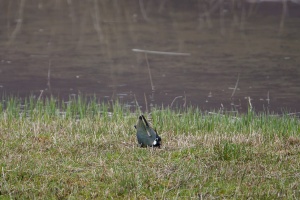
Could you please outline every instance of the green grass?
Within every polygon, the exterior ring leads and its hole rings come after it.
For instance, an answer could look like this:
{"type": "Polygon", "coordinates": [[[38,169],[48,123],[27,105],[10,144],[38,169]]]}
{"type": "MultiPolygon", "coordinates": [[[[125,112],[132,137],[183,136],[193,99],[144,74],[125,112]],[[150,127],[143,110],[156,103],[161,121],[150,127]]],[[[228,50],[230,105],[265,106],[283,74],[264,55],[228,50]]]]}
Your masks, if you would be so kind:
{"type": "Polygon", "coordinates": [[[98,103],[96,98],[88,99],[83,97],[71,98],[68,102],[58,101],[53,98],[40,100],[30,98],[23,100],[16,98],[5,98],[0,104],[0,168],[1,172],[0,185],[0,199],[156,199],[250,199],[298,199],[300,195],[300,123],[299,118],[287,115],[279,116],[262,113],[249,112],[245,114],[215,113],[203,112],[196,108],[190,107],[184,110],[158,109],[152,109],[151,113],[145,113],[162,138],[163,144],[162,149],[140,148],[137,145],[134,127],[140,111],[133,112],[118,102],[112,103],[98,103]]]}

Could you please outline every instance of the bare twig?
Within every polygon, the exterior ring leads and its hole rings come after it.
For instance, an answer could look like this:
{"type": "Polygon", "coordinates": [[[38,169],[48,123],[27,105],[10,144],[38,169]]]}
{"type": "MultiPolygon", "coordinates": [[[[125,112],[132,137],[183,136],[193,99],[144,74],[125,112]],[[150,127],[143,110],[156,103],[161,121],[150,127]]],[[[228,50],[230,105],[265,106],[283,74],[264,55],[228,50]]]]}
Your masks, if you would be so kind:
{"type": "Polygon", "coordinates": [[[98,1],[96,0],[94,0],[94,13],[90,13],[95,15],[92,15],[93,19],[94,18],[93,24],[95,29],[96,30],[99,41],[100,42],[102,42],[104,38],[103,37],[102,30],[100,26],[100,19],[98,1]]]}
{"type": "Polygon", "coordinates": [[[287,13],[287,0],[283,0],[282,3],[283,3],[282,8],[281,20],[280,21],[279,30],[278,34],[279,36],[282,35],[284,27],[286,17],[287,13]]]}
{"type": "Polygon", "coordinates": [[[238,76],[234,89],[233,87],[233,91],[231,97],[232,98],[233,97],[237,89],[239,81],[240,74],[238,74],[238,76]]]}
{"type": "Polygon", "coordinates": [[[135,104],[136,102],[136,107],[138,108],[139,112],[140,115],[141,113],[140,107],[136,98],[136,95],[134,93],[135,104]]]}
{"type": "Polygon", "coordinates": [[[8,45],[11,45],[12,43],[15,39],[16,35],[20,32],[23,21],[23,16],[25,4],[25,0],[21,0],[21,2],[19,8],[19,17],[18,17],[16,26],[10,37],[9,42],[8,40],[8,45]]]}
{"type": "Polygon", "coordinates": [[[147,56],[147,53],[145,53],[145,57],[148,69],[149,76],[152,90],[153,92],[155,90],[155,86],[154,88],[151,72],[150,67],[147,56]]]}
{"type": "Polygon", "coordinates": [[[148,106],[146,94],[144,92],[145,105],[146,109],[146,113],[148,113],[148,106]]]}
{"type": "Polygon", "coordinates": [[[40,94],[38,98],[38,100],[41,100],[41,98],[43,94],[44,90],[40,90],[40,94]]]}
{"type": "Polygon", "coordinates": [[[51,60],[49,60],[48,68],[48,72],[47,83],[48,89],[50,92],[51,88],[50,80],[51,74],[51,60]]]}
{"type": "Polygon", "coordinates": [[[187,99],[186,94],[184,91],[184,100],[183,98],[184,102],[183,106],[185,109],[187,100],[186,97],[187,99]]]}
{"type": "Polygon", "coordinates": [[[150,22],[150,20],[147,15],[144,4],[143,0],[139,0],[139,4],[142,15],[145,21],[150,22]]]}
{"type": "Polygon", "coordinates": [[[174,103],[178,98],[182,98],[184,96],[178,96],[174,98],[170,106],[171,107],[172,107],[174,103]]]}
{"type": "Polygon", "coordinates": [[[171,52],[155,51],[148,50],[136,49],[132,49],[132,51],[142,53],[157,54],[163,55],[178,56],[189,56],[192,54],[188,53],[181,53],[171,52]]]}
{"type": "Polygon", "coordinates": [[[251,112],[253,108],[252,105],[251,100],[252,100],[249,96],[248,98],[249,108],[251,112]]]}

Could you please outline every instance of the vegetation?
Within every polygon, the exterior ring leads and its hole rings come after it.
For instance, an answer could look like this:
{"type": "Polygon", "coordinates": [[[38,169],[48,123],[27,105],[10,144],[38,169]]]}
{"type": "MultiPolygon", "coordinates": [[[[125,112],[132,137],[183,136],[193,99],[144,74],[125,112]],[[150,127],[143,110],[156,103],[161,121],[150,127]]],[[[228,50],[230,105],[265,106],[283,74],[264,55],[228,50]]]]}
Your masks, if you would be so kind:
{"type": "Polygon", "coordinates": [[[300,123],[299,118],[289,115],[278,116],[264,113],[257,113],[250,111],[246,114],[203,112],[196,108],[179,109],[157,108],[146,114],[162,138],[163,145],[161,149],[149,148],[138,148],[134,126],[141,111],[132,111],[117,102],[99,104],[95,98],[90,100],[79,97],[66,102],[58,101],[52,98],[41,100],[30,98],[22,101],[17,98],[6,98],[0,104],[0,154],[1,162],[0,199],[102,199],[106,198],[123,199],[186,199],[190,198],[211,199],[296,199],[300,197],[300,149],[300,123]]]}

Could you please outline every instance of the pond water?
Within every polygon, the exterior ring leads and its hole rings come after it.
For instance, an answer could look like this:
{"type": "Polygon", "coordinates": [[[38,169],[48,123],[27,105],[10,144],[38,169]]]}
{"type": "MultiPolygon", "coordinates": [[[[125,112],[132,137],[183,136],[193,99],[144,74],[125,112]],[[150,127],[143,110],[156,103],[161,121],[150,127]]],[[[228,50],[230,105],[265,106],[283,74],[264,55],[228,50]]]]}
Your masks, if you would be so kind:
{"type": "Polygon", "coordinates": [[[22,97],[32,95],[46,97],[51,95],[64,99],[72,95],[96,96],[100,101],[119,100],[131,106],[140,105],[144,110],[154,105],[179,106],[194,105],[204,110],[219,109],[246,111],[250,104],[257,112],[262,110],[300,112],[300,4],[292,2],[272,2],[248,3],[244,1],[216,1],[192,0],[188,1],[170,0],[155,1],[147,0],[130,0],[126,1],[108,0],[92,0],[88,1],[72,0],[60,1],[56,0],[20,1],[0,1],[0,95],[16,95],[22,97]],[[133,51],[133,49],[161,52],[184,53],[188,55],[177,55],[163,53],[157,54],[133,51]]]}

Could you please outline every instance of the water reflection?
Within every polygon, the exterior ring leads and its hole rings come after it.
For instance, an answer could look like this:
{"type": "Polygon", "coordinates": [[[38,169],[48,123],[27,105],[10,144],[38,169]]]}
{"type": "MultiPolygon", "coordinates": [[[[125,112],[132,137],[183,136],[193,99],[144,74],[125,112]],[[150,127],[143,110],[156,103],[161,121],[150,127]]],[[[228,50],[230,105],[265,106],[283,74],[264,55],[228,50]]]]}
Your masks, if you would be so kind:
{"type": "Polygon", "coordinates": [[[246,110],[250,104],[257,110],[268,109],[279,111],[283,108],[293,111],[300,111],[299,99],[300,77],[299,67],[300,25],[300,6],[290,1],[274,2],[218,1],[152,1],[143,0],[119,1],[92,0],[88,1],[71,0],[65,1],[21,1],[1,1],[0,27],[0,90],[1,94],[17,94],[21,96],[27,96],[31,93],[44,96],[54,95],[65,99],[71,94],[97,95],[99,100],[118,99],[131,105],[136,105],[136,102],[145,109],[149,109],[153,105],[185,106],[190,104],[198,106],[203,109],[223,109],[246,110]],[[191,56],[141,53],[131,50],[138,49],[162,52],[187,53],[191,56]]]}

